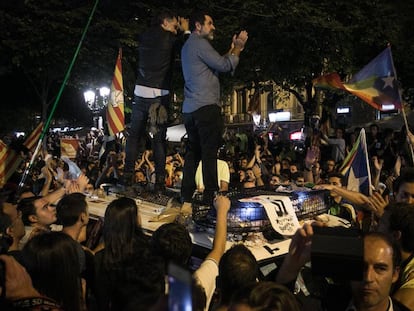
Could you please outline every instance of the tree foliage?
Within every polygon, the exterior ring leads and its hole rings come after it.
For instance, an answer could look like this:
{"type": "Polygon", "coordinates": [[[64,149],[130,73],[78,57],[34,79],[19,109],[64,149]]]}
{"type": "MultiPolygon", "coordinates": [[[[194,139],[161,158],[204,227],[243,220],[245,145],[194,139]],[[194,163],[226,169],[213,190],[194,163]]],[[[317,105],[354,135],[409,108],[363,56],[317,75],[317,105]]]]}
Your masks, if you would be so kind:
{"type": "MultiPolygon", "coordinates": [[[[325,0],[276,1],[272,0],[205,0],[202,5],[213,18],[216,26],[216,35],[213,44],[217,50],[224,53],[229,49],[232,35],[245,28],[249,33],[249,40],[235,75],[231,77],[227,75],[222,79],[223,92],[227,92],[236,84],[248,84],[255,80],[273,80],[280,85],[299,88],[310,87],[311,79],[324,72],[335,71],[345,76],[356,72],[384,49],[389,42],[392,46],[395,64],[402,87],[407,90],[414,87],[414,48],[412,38],[411,21],[414,11],[414,5],[411,1],[361,0],[335,1],[325,0]]],[[[35,107],[43,107],[44,117],[48,106],[55,98],[78,44],[92,8],[94,1],[80,0],[17,0],[0,4],[0,56],[0,75],[6,76],[12,72],[21,74],[21,82],[35,107]]],[[[167,5],[181,16],[188,16],[194,7],[194,3],[188,0],[155,1],[100,0],[68,82],[68,86],[81,92],[87,88],[110,85],[119,46],[123,48],[123,74],[125,91],[128,98],[132,97],[137,60],[137,37],[147,26],[151,18],[160,7],[167,5]]]]}

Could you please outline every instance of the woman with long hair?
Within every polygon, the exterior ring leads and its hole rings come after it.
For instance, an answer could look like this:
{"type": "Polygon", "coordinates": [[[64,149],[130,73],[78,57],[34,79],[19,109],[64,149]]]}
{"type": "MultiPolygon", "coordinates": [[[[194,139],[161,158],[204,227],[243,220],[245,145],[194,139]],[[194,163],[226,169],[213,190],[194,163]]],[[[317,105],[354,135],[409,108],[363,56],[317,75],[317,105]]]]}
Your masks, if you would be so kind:
{"type": "Polygon", "coordinates": [[[78,311],[83,309],[82,295],[81,288],[80,267],[77,242],[66,234],[61,232],[47,232],[38,235],[29,240],[22,251],[24,264],[32,279],[34,288],[38,290],[41,294],[53,299],[62,306],[64,310],[78,311]]]}
{"type": "Polygon", "coordinates": [[[95,277],[96,283],[98,310],[123,310],[132,297],[143,297],[149,304],[154,303],[163,292],[164,288],[163,262],[161,258],[152,256],[150,250],[148,239],[143,232],[140,223],[140,218],[138,214],[138,208],[134,200],[126,197],[122,197],[111,202],[106,209],[103,230],[104,248],[95,255],[95,277]]]}

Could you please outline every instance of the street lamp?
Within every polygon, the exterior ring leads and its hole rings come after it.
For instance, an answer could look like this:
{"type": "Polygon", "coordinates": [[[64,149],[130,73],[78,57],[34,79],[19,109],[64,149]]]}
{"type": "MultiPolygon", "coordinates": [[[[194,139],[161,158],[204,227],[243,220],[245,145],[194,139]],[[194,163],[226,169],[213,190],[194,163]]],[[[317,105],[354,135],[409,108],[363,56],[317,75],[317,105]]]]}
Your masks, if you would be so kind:
{"type": "Polygon", "coordinates": [[[89,109],[93,111],[94,110],[95,98],[95,92],[92,90],[88,90],[84,92],[84,97],[85,101],[87,104],[89,109]]]}
{"type": "Polygon", "coordinates": [[[100,88],[99,91],[100,96],[104,97],[104,98],[109,96],[110,92],[110,89],[108,87],[104,86],[100,88]]]}
{"type": "Polygon", "coordinates": [[[99,93],[103,100],[103,106],[105,107],[107,106],[110,93],[110,89],[108,87],[104,86],[99,89],[99,93]]]}
{"type": "Polygon", "coordinates": [[[101,109],[105,108],[108,102],[110,91],[109,87],[104,86],[95,90],[90,89],[84,92],[84,98],[86,103],[93,114],[94,125],[98,128],[102,128],[103,124],[102,116],[100,114],[101,109]]]}

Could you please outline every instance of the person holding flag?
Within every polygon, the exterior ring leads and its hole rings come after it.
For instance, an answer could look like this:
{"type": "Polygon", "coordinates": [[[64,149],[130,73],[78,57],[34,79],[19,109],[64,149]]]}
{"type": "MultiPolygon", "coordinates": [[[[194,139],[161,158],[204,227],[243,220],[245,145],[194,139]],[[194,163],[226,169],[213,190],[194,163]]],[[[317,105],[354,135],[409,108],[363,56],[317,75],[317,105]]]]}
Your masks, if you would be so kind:
{"type": "Polygon", "coordinates": [[[154,157],[156,178],[154,187],[156,192],[161,193],[165,190],[166,135],[171,93],[172,71],[176,53],[180,45],[177,36],[179,31],[185,34],[188,30],[188,20],[177,16],[169,10],[165,9],[154,18],[151,27],[139,37],[139,61],[136,85],[134,92],[134,103],[132,109],[131,124],[126,143],[126,156],[124,172],[124,185],[127,187],[132,185],[133,181],[135,162],[138,156],[140,140],[146,135],[147,119],[151,125],[149,134],[152,140],[152,146],[154,157]]]}

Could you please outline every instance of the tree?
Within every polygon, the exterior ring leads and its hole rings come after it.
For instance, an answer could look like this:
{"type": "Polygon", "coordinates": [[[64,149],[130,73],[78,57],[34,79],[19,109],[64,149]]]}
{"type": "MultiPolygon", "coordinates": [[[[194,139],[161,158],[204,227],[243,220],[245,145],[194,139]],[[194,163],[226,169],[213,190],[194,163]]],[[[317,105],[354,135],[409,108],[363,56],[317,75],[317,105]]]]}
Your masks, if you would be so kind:
{"type": "MultiPolygon", "coordinates": [[[[396,57],[396,66],[404,68],[404,61],[412,64],[412,60],[397,57],[412,42],[403,36],[409,29],[408,21],[413,12],[413,5],[400,1],[396,3],[383,0],[375,1],[357,1],[335,2],[323,0],[315,1],[237,1],[225,2],[215,1],[213,7],[224,15],[235,17],[234,19],[222,18],[234,27],[236,19],[241,21],[241,25],[249,30],[249,40],[236,76],[249,80],[253,80],[252,68],[260,68],[261,80],[273,80],[279,85],[283,85],[296,96],[309,116],[314,112],[316,105],[311,80],[323,73],[335,71],[344,76],[354,74],[386,47],[388,43],[393,44],[396,57]],[[304,90],[304,95],[297,90],[304,90]],[[401,18],[401,11],[405,17],[401,18]]],[[[412,74],[402,70],[399,79],[406,87],[413,84],[412,74]]]]}
{"type": "MultiPolygon", "coordinates": [[[[290,90],[305,90],[308,96],[302,97],[301,92],[297,93],[299,100],[311,111],[314,105],[311,80],[323,72],[336,71],[345,76],[354,73],[384,49],[387,43],[392,43],[396,69],[404,89],[412,88],[414,80],[413,45],[411,38],[411,19],[414,13],[414,6],[410,1],[362,0],[349,0],[345,2],[335,2],[327,0],[274,1],[270,0],[215,0],[202,3],[212,15],[217,29],[215,39],[212,43],[218,51],[225,53],[229,49],[232,35],[246,28],[250,37],[239,66],[234,76],[226,76],[222,81],[223,98],[236,85],[246,85],[255,79],[259,68],[261,81],[272,80],[290,90]]],[[[80,38],[93,4],[85,0],[55,0],[41,1],[17,0],[0,4],[0,24],[2,31],[0,35],[0,74],[17,71],[23,74],[22,84],[32,86],[29,94],[35,96],[38,107],[42,107],[44,119],[49,105],[53,102],[80,38]]],[[[155,0],[150,2],[121,0],[101,0],[90,25],[67,86],[82,91],[86,88],[110,84],[118,48],[123,47],[123,65],[124,85],[127,99],[132,98],[137,60],[137,35],[147,26],[151,18],[160,7],[166,5],[165,1],[155,0]]],[[[167,5],[184,16],[188,16],[194,6],[189,0],[172,0],[167,5]]],[[[177,80],[176,91],[182,90],[182,81],[177,80]]]]}
{"type": "MultiPolygon", "coordinates": [[[[51,0],[42,2],[36,1],[21,1],[14,4],[7,5],[6,9],[0,11],[0,22],[2,29],[0,50],[3,57],[2,65],[4,71],[13,72],[20,72],[22,84],[27,87],[29,96],[33,97],[33,103],[40,108],[42,119],[45,120],[51,105],[55,100],[56,96],[71,62],[92,8],[91,2],[51,0]]],[[[121,23],[116,19],[110,19],[104,15],[108,12],[107,7],[103,6],[96,12],[73,68],[72,74],[68,81],[68,87],[78,89],[94,86],[110,85],[113,73],[118,48],[122,43],[128,48],[136,45],[129,35],[132,31],[123,32],[124,28],[130,26],[125,20],[121,23]]],[[[128,60],[124,65],[124,74],[128,74],[128,60]]],[[[136,27],[131,26],[130,29],[137,31],[136,27]]],[[[116,15],[117,11],[111,11],[112,15],[116,15]]]]}

